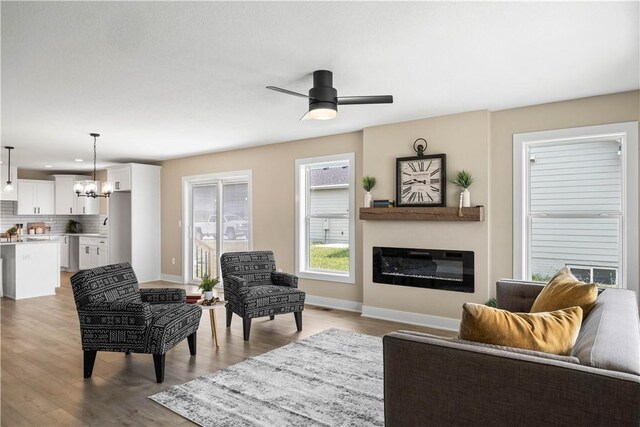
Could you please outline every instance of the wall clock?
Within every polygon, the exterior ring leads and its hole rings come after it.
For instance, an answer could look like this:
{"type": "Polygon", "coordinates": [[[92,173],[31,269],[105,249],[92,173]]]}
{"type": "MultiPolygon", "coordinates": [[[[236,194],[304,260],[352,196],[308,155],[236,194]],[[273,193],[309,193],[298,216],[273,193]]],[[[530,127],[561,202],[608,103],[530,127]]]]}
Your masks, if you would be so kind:
{"type": "Polygon", "coordinates": [[[396,159],[397,178],[396,195],[396,205],[407,207],[442,207],[446,205],[446,154],[435,154],[433,155],[428,155],[400,158],[396,159]]]}

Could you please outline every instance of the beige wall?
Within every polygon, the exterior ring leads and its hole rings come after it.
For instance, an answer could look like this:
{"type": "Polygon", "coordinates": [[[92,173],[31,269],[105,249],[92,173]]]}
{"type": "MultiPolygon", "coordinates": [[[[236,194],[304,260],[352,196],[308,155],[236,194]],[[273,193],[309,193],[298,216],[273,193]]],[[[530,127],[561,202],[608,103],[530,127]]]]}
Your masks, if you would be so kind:
{"type": "MultiPolygon", "coordinates": [[[[294,272],[294,218],[295,214],[294,193],[295,159],[351,152],[356,154],[356,178],[362,176],[362,131],[332,136],[296,141],[167,161],[162,163],[162,274],[182,275],[182,256],[181,229],[177,222],[182,219],[182,198],[181,181],[184,176],[252,169],[253,177],[253,249],[258,250],[274,250],[278,267],[290,272],[294,272]],[[172,257],[177,261],[174,265],[171,261],[172,257]]],[[[301,288],[312,295],[356,301],[362,301],[362,278],[357,274],[356,285],[300,279],[301,288]]],[[[356,271],[362,271],[362,234],[361,225],[358,221],[356,228],[356,271]]],[[[355,200],[361,201],[364,196],[359,185],[355,200]]]]}
{"type": "MultiPolygon", "coordinates": [[[[489,221],[479,222],[382,221],[363,221],[363,273],[364,306],[404,311],[453,318],[459,318],[462,304],[467,301],[482,302],[487,301],[490,291],[488,277],[489,255],[489,221]],[[372,246],[379,246],[467,250],[475,252],[475,290],[473,294],[379,284],[372,281],[372,246]]],[[[364,174],[375,176],[379,183],[373,190],[374,198],[395,198],[396,169],[395,158],[415,155],[412,149],[413,140],[424,137],[428,142],[427,154],[445,153],[447,174],[450,179],[462,168],[472,172],[475,182],[470,188],[472,205],[488,205],[489,194],[489,112],[485,110],[368,128],[364,132],[364,174]]],[[[447,184],[447,206],[458,206],[459,190],[454,184],[447,184]]]]}
{"type": "MultiPolygon", "coordinates": [[[[448,177],[464,167],[473,173],[475,181],[471,189],[473,205],[485,205],[486,221],[476,223],[401,221],[390,222],[356,221],[356,286],[301,279],[302,288],[312,295],[362,302],[367,306],[459,319],[462,303],[468,301],[483,302],[495,294],[495,280],[512,275],[512,134],[516,133],[619,122],[640,120],[640,91],[629,92],[493,112],[477,111],[368,128],[364,131],[168,161],[162,164],[162,273],[181,275],[181,232],[177,221],[181,219],[181,176],[249,169],[253,169],[253,193],[254,249],[273,249],[280,267],[287,271],[294,271],[294,159],[347,152],[356,152],[356,177],[373,174],[379,182],[372,192],[375,198],[395,198],[395,157],[412,156],[412,142],[421,136],[429,142],[427,153],[446,153],[448,177]],[[405,288],[372,283],[371,270],[372,246],[397,246],[471,250],[475,251],[476,283],[474,294],[405,288]],[[176,258],[176,265],[171,264],[171,258],[176,258]]],[[[448,184],[448,206],[457,206],[458,188],[448,184]]],[[[360,207],[363,195],[359,185],[355,204],[360,207]]]]}
{"type": "Polygon", "coordinates": [[[493,284],[498,279],[512,276],[512,134],[518,133],[640,120],[640,91],[621,93],[546,104],[493,112],[491,116],[491,169],[489,206],[488,213],[491,229],[491,256],[490,279],[493,284]]]}

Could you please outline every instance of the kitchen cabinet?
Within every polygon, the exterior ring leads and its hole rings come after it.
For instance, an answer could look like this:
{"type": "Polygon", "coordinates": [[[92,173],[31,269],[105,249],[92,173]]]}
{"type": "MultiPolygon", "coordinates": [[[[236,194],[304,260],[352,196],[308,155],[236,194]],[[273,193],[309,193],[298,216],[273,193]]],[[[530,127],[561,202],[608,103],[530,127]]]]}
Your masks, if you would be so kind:
{"type": "Polygon", "coordinates": [[[160,231],[160,203],[161,199],[160,184],[160,166],[131,163],[126,165],[108,168],[109,181],[118,182],[113,179],[121,174],[124,167],[128,172],[128,184],[131,191],[123,191],[124,185],[120,185],[121,190],[117,190],[110,196],[108,206],[109,216],[109,259],[110,263],[130,262],[140,283],[157,280],[161,278],[160,262],[161,258],[160,250],[161,246],[160,231]]]}
{"type": "Polygon", "coordinates": [[[79,215],[90,214],[95,215],[99,214],[100,202],[98,198],[82,197],[78,197],[74,190],[74,185],[76,181],[91,179],[89,176],[67,175],[53,175],[55,184],[55,214],[64,215],[79,215]]]}
{"type": "Polygon", "coordinates": [[[49,215],[54,214],[54,194],[55,190],[53,181],[17,179],[18,204],[17,215],[49,215]]]}
{"type": "Polygon", "coordinates": [[[114,191],[131,191],[132,187],[132,167],[129,165],[125,165],[123,166],[111,167],[107,169],[108,179],[106,180],[114,183],[114,191]]]}
{"type": "Polygon", "coordinates": [[[70,249],[69,240],[70,240],[68,236],[63,236],[60,242],[60,268],[69,268],[69,261],[70,249]]]}
{"type": "Polygon", "coordinates": [[[82,270],[96,267],[108,264],[108,239],[101,237],[80,237],[79,242],[79,268],[82,270]]]}
{"type": "Polygon", "coordinates": [[[16,186],[17,178],[17,167],[11,167],[11,179],[13,183],[13,192],[7,192],[4,190],[8,176],[8,173],[6,165],[0,165],[0,200],[17,201],[17,184],[16,186]]]}

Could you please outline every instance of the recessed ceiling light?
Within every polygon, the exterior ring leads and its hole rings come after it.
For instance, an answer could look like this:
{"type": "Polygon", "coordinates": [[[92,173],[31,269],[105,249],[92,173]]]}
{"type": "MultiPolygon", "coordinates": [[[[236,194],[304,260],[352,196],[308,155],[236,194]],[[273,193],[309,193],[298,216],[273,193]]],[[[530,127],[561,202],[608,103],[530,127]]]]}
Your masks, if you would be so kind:
{"type": "Polygon", "coordinates": [[[73,160],[77,161],[75,162],[82,162],[85,160],[77,158],[73,160]]]}
{"type": "Polygon", "coordinates": [[[47,168],[51,168],[54,166],[50,165],[46,165],[43,167],[47,168]]]}

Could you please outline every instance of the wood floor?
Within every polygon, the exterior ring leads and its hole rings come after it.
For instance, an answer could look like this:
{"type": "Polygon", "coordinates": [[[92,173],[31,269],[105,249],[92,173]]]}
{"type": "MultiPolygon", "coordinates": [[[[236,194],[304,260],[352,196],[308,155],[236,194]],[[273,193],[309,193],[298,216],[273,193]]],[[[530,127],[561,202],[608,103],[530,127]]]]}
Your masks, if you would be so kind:
{"type": "MultiPolygon", "coordinates": [[[[253,320],[250,342],[245,342],[242,337],[242,320],[235,315],[231,328],[226,330],[224,323],[225,309],[221,306],[217,311],[220,348],[214,346],[208,314],[203,315],[198,335],[197,356],[190,357],[186,340],[167,353],[165,383],[156,384],[152,355],[99,352],[91,380],[82,378],[82,358],[78,319],[67,275],[63,275],[62,284],[57,295],[16,301],[3,298],[0,306],[1,322],[1,426],[62,426],[71,425],[176,426],[193,424],[146,397],[173,385],[185,382],[311,335],[333,327],[379,336],[398,329],[418,330],[443,335],[452,335],[447,332],[361,317],[356,313],[306,306],[303,316],[303,332],[297,333],[293,315],[277,316],[272,322],[267,318],[253,320]]],[[[157,282],[143,286],[177,286],[171,283],[157,282]]],[[[195,293],[195,286],[185,286],[188,293],[195,293]]]]}

